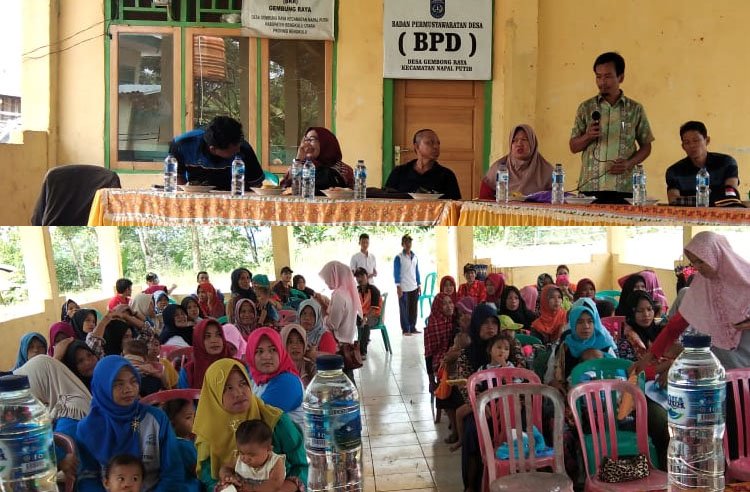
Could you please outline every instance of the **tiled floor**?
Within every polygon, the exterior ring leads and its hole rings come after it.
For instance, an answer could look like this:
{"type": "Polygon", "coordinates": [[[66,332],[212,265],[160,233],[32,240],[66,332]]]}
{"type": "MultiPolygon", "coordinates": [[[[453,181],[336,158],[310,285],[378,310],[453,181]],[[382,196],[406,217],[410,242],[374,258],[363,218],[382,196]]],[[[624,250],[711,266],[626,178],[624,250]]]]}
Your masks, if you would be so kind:
{"type": "Polygon", "coordinates": [[[445,414],[438,425],[433,422],[424,364],[422,335],[404,337],[400,333],[397,318],[390,323],[391,312],[387,314],[393,354],[386,355],[381,335],[378,331],[373,332],[368,357],[363,368],[355,372],[363,410],[363,457],[366,492],[397,491],[429,491],[454,492],[463,490],[460,466],[460,450],[452,453],[442,440],[450,434],[445,414]]]}

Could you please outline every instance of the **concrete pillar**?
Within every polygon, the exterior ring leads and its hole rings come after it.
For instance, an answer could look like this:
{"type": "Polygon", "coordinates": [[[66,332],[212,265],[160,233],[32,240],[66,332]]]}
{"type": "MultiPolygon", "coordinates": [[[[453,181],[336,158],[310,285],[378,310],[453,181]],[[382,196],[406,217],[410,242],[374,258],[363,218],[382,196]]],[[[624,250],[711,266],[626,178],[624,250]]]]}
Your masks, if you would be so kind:
{"type": "Polygon", "coordinates": [[[465,263],[473,261],[474,256],[473,237],[473,227],[436,227],[437,255],[437,265],[438,279],[446,275],[450,275],[456,278],[457,282],[461,283],[462,278],[460,274],[462,267],[465,263]]]}
{"type": "Polygon", "coordinates": [[[115,284],[117,280],[123,276],[119,235],[119,231],[117,227],[95,227],[97,236],[100,266],[101,275],[102,281],[101,286],[102,292],[107,296],[113,296],[115,291],[115,284]]]}
{"type": "Polygon", "coordinates": [[[49,228],[45,227],[18,227],[24,264],[28,297],[31,302],[42,301],[45,305],[41,308],[47,311],[50,302],[53,306],[58,303],[60,295],[56,272],[49,228]]]}
{"type": "Polygon", "coordinates": [[[290,235],[292,230],[291,227],[281,226],[271,226],[271,233],[273,253],[274,271],[277,279],[280,279],[280,271],[285,266],[290,266],[291,264],[290,235]]]}

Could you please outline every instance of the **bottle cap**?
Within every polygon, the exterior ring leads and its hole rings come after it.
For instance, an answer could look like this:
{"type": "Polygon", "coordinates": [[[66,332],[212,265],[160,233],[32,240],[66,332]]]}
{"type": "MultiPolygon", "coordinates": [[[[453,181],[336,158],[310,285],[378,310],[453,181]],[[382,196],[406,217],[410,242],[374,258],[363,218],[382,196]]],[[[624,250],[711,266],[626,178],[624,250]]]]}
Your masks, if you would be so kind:
{"type": "Polygon", "coordinates": [[[0,377],[0,392],[13,391],[17,391],[31,388],[30,387],[28,377],[24,375],[9,375],[0,377]]]}
{"type": "Polygon", "coordinates": [[[707,348],[711,346],[711,337],[708,335],[694,334],[689,335],[682,336],[682,343],[685,348],[707,348]]]}
{"type": "Polygon", "coordinates": [[[316,360],[316,364],[317,370],[331,370],[342,369],[344,365],[344,361],[342,356],[338,355],[319,355],[316,360]]]}

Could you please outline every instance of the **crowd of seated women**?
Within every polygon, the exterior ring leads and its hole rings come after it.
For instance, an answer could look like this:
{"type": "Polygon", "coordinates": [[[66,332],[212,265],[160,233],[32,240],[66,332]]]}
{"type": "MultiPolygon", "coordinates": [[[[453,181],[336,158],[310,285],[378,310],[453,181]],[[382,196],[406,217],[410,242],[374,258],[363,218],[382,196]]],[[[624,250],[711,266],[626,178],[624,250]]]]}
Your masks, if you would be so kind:
{"type": "MultiPolygon", "coordinates": [[[[203,311],[216,304],[217,291],[204,278],[180,305],[161,294],[139,294],[115,305],[103,316],[68,299],[62,307],[61,320],[50,327],[49,338],[35,331],[22,336],[14,372],[29,375],[32,392],[49,410],[56,431],[76,440],[76,456],[57,450],[59,471],[76,478],[79,491],[103,490],[112,467],[139,463],[144,490],[221,490],[230,486],[243,490],[237,449],[253,440],[238,428],[244,421],[261,421],[257,442],[267,456],[284,455],[284,475],[279,482],[280,464],[267,467],[277,484],[268,490],[303,490],[308,469],[300,427],[303,391],[314,375],[316,354],[338,352],[341,343],[350,343],[356,336],[355,318],[363,313],[350,268],[332,260],[319,273],[332,292],[330,299],[310,291],[302,278],[280,280],[287,285],[273,289],[265,276],[254,276],[244,267],[231,272],[232,286],[221,321],[203,311]],[[192,401],[170,401],[161,409],[140,403],[139,398],[169,388],[191,388],[201,392],[197,408],[192,401]],[[190,354],[177,364],[162,355],[187,347],[190,354]],[[279,322],[279,312],[294,307],[295,319],[279,322]]],[[[560,265],[554,275],[540,274],[536,284],[520,288],[507,284],[502,274],[491,274],[479,281],[471,264],[464,269],[465,283],[459,284],[450,276],[442,277],[424,330],[424,352],[431,393],[444,378],[458,382],[437,397],[437,408],[448,413],[452,433],[445,441],[454,449],[462,448],[462,471],[466,490],[478,490],[482,467],[467,387],[459,383],[478,371],[517,366],[535,371],[542,380],[565,395],[572,385],[571,372],[582,362],[603,357],[633,360],[632,371],[643,374],[658,391],[665,386],[665,373],[681,349],[676,339],[688,326],[712,336],[713,350],[726,368],[750,367],[750,322],[746,318],[746,300],[750,291],[750,264],[735,253],[724,236],[702,231],[684,249],[696,273],[666,313],[667,301],[652,271],[635,272],[619,280],[621,287],[617,312],[611,301],[599,299],[594,281],[584,278],[572,283],[568,267],[560,265]],[[625,322],[604,327],[616,311],[625,322]]],[[[666,410],[655,400],[648,399],[649,436],[657,452],[655,463],[664,468],[667,445],[666,410]]],[[[564,436],[566,469],[573,479],[581,473],[577,435],[568,421],[564,436]]],[[[727,425],[731,443],[734,405],[728,404],[727,425]]],[[[128,288],[117,295],[129,297],[128,288]]]]}
{"type": "Polygon", "coordinates": [[[77,489],[85,492],[106,489],[111,467],[137,463],[143,490],[222,490],[231,486],[240,491],[252,489],[243,473],[250,464],[232,461],[239,449],[235,434],[242,422],[262,420],[267,439],[254,423],[240,435],[243,445],[265,447],[269,456],[283,455],[282,464],[267,467],[273,479],[266,488],[252,490],[305,490],[307,464],[302,435],[302,404],[304,389],[316,372],[314,361],[318,354],[337,353],[342,340],[350,344],[357,331],[348,314],[362,315],[353,275],[347,264],[331,261],[319,273],[332,292],[329,299],[305,287],[305,278],[285,275],[273,286],[265,275],[252,275],[245,267],[231,273],[232,286],[224,304],[203,271],[194,292],[177,303],[163,290],[132,295],[132,281],[120,278],[110,309],[104,316],[67,299],[62,308],[61,320],[50,327],[49,338],[35,331],[22,336],[14,371],[29,376],[33,394],[49,408],[55,431],[73,439],[78,446],[75,454],[58,449],[58,470],[76,480],[77,489]],[[170,400],[160,408],[140,403],[140,398],[169,389],[192,389],[200,391],[200,401],[170,400]],[[281,326],[279,311],[292,313],[281,326]],[[183,358],[171,358],[168,353],[181,351],[183,358]]]}

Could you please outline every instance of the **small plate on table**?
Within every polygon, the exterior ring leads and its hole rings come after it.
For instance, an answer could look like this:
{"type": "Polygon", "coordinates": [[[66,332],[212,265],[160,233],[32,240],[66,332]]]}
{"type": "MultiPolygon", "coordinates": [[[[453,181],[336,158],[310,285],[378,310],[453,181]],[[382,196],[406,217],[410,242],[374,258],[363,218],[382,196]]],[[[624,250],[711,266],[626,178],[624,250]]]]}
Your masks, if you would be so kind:
{"type": "Polygon", "coordinates": [[[593,196],[565,196],[565,204],[586,205],[590,204],[597,199],[593,196]]]}
{"type": "Polygon", "coordinates": [[[354,190],[346,188],[331,188],[320,191],[327,197],[333,199],[352,199],[354,195],[354,190]]]}
{"type": "Polygon", "coordinates": [[[415,200],[434,200],[438,199],[444,195],[440,193],[407,193],[415,200]]]}
{"type": "Polygon", "coordinates": [[[251,190],[255,193],[262,196],[277,196],[282,194],[284,190],[283,188],[266,188],[252,187],[251,190]]]}
{"type": "Polygon", "coordinates": [[[191,185],[188,184],[184,185],[180,185],[179,188],[183,191],[189,193],[207,193],[214,189],[216,186],[204,185],[191,185]]]}
{"type": "MultiPolygon", "coordinates": [[[[653,206],[658,204],[659,200],[660,199],[646,199],[644,204],[641,206],[653,206]]],[[[631,198],[625,198],[625,199],[628,203],[632,205],[633,203],[633,199],[631,198]]]]}

